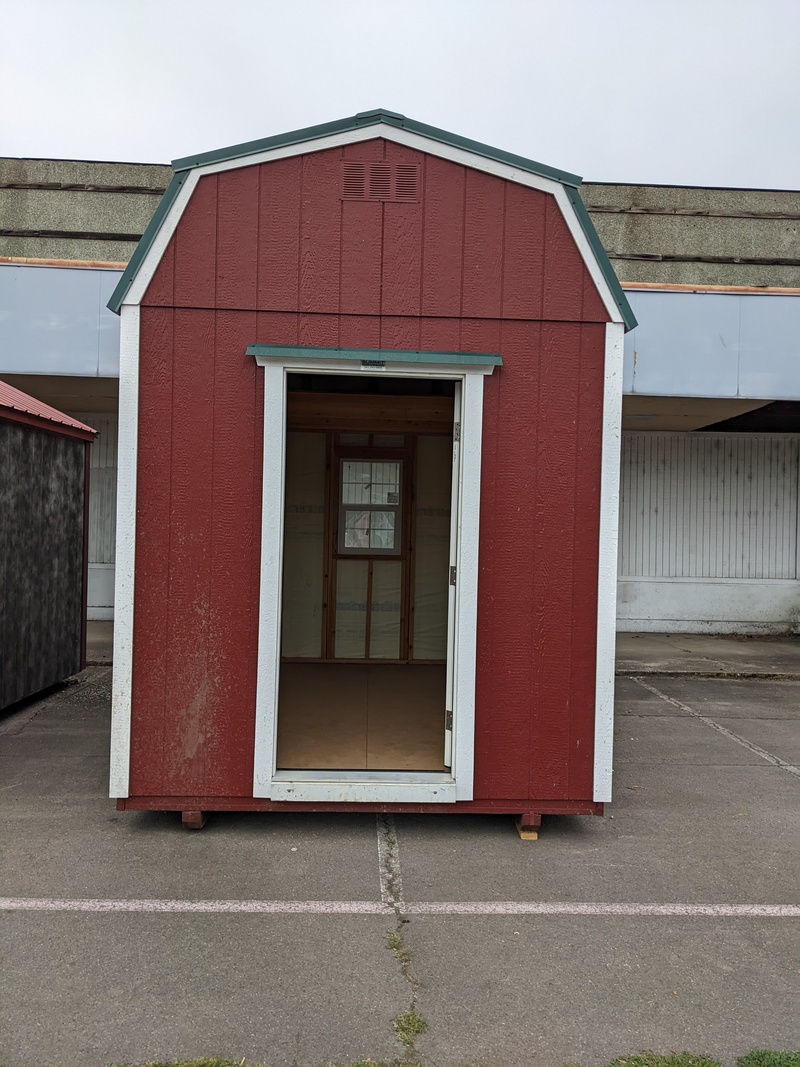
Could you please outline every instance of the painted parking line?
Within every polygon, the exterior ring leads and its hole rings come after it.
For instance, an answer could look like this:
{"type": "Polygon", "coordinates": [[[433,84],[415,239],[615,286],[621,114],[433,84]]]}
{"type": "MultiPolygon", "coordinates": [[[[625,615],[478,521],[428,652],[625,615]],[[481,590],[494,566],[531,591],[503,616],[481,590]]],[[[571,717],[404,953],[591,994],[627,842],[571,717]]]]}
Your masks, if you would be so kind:
{"type": "Polygon", "coordinates": [[[522,902],[493,901],[489,902],[424,902],[407,904],[403,908],[404,914],[433,915],[499,915],[613,916],[649,916],[682,917],[707,916],[721,918],[755,918],[760,917],[800,918],[800,905],[786,905],[731,904],[727,905],[696,904],[570,902],[522,902]]]}
{"type": "MultiPolygon", "coordinates": [[[[800,918],[800,904],[711,904],[655,903],[470,901],[466,902],[444,902],[400,902],[398,906],[404,915],[459,916],[511,916],[682,917],[742,918],[800,918]]],[[[0,899],[0,910],[34,912],[150,913],[318,915],[361,915],[396,916],[396,910],[392,904],[376,901],[203,900],[157,899],[104,899],[7,897],[0,899]]]]}
{"type": "Polygon", "coordinates": [[[0,898],[0,910],[15,911],[112,913],[117,912],[166,913],[298,914],[373,915],[394,915],[391,905],[376,901],[333,901],[241,900],[124,899],[52,898],[0,898]]]}
{"type": "Polygon", "coordinates": [[[790,764],[718,723],[714,720],[693,709],[688,705],[662,692],[656,687],[638,676],[634,676],[632,680],[645,689],[707,725],[766,761],[800,779],[800,768],[790,764]]]}

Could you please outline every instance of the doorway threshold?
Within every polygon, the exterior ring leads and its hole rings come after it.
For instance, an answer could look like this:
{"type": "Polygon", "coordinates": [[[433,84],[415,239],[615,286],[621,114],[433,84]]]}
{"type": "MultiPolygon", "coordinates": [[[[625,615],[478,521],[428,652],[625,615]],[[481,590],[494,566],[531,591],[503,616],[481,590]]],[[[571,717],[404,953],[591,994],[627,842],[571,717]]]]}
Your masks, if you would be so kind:
{"type": "Polygon", "coordinates": [[[274,774],[271,784],[271,799],[295,801],[414,803],[452,803],[456,801],[456,783],[451,773],[429,772],[386,771],[282,770],[274,774]]]}

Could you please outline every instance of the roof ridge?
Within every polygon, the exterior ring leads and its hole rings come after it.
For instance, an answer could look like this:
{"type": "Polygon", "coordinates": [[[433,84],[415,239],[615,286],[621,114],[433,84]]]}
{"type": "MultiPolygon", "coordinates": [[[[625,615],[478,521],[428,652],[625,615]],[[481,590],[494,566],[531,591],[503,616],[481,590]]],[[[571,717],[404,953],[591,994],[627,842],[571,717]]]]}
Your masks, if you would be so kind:
{"type": "Polygon", "coordinates": [[[0,414],[3,410],[13,411],[47,421],[67,428],[96,436],[98,432],[86,424],[35,398],[0,379],[0,414]]]}

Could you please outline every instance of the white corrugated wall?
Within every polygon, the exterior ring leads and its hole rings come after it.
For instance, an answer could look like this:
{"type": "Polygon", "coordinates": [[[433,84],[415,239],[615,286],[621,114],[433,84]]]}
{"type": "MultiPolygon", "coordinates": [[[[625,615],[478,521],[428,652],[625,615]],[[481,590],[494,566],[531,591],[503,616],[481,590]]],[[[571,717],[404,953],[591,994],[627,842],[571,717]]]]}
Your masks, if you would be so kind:
{"type": "Polygon", "coordinates": [[[791,628],[795,611],[800,610],[798,587],[798,494],[800,479],[800,437],[786,434],[633,433],[623,435],[619,555],[620,629],[774,632],[791,628]]]}
{"type": "Polygon", "coordinates": [[[118,420],[116,414],[73,412],[74,416],[99,431],[91,450],[90,468],[88,619],[113,619],[113,609],[116,515],[117,451],[118,420]]]}

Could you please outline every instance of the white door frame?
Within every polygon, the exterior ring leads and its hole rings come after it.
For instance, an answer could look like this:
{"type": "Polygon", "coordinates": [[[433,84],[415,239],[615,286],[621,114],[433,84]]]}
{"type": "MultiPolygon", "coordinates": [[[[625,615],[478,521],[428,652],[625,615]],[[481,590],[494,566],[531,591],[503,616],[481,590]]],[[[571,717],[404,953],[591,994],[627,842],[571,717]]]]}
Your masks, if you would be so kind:
{"type": "Polygon", "coordinates": [[[463,363],[437,361],[437,354],[416,354],[407,362],[397,361],[398,354],[382,369],[379,352],[371,352],[368,359],[354,358],[355,352],[331,355],[310,349],[308,357],[286,348],[282,354],[252,352],[264,370],[264,441],[261,562],[253,797],[277,800],[327,802],[444,803],[473,799],[474,757],[474,728],[481,453],[482,439],[483,379],[500,360],[475,364],[467,354],[463,363]],[[449,379],[461,383],[461,413],[460,486],[457,531],[457,575],[455,605],[455,655],[452,770],[446,773],[367,771],[277,771],[276,762],[282,595],[285,454],[287,411],[287,374],[292,372],[362,376],[382,374],[393,377],[449,379]]]}

